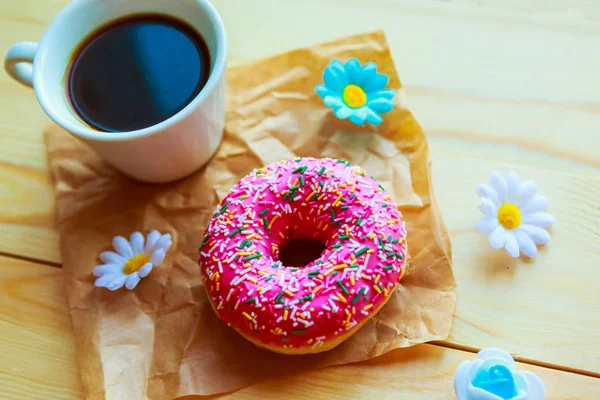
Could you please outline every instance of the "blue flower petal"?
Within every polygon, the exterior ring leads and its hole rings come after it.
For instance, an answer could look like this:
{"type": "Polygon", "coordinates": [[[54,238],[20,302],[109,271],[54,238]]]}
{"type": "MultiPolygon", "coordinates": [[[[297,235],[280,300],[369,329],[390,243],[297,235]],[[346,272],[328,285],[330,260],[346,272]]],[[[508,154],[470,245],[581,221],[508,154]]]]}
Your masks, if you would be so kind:
{"type": "Polygon", "coordinates": [[[396,93],[397,92],[393,89],[381,89],[383,90],[378,90],[374,92],[371,92],[368,94],[370,98],[374,99],[378,98],[393,99],[396,93]]]}
{"type": "Polygon", "coordinates": [[[374,111],[368,107],[363,107],[366,109],[367,115],[366,121],[375,125],[379,125],[383,120],[381,116],[374,111]]]}
{"type": "Polygon", "coordinates": [[[374,111],[381,113],[385,113],[391,111],[393,108],[394,104],[393,100],[382,98],[377,98],[372,100],[368,101],[367,106],[374,111]]]}
{"type": "Polygon", "coordinates": [[[326,68],[323,74],[324,81],[326,86],[331,90],[341,92],[346,85],[348,85],[349,77],[345,69],[343,64],[338,60],[333,60],[326,68]]]}
{"type": "Polygon", "coordinates": [[[504,365],[494,364],[494,360],[486,360],[475,376],[471,383],[474,387],[482,389],[503,399],[511,399],[518,394],[515,384],[513,375],[510,369],[504,365]]]}
{"type": "Polygon", "coordinates": [[[324,104],[329,107],[330,107],[335,111],[343,107],[347,107],[343,101],[338,97],[331,96],[327,96],[324,100],[324,104]]]}
{"type": "Polygon", "coordinates": [[[365,120],[356,114],[352,114],[349,119],[350,119],[351,122],[357,125],[363,125],[365,120]]]}
{"type": "Polygon", "coordinates": [[[370,76],[368,81],[365,81],[363,88],[367,93],[385,88],[389,80],[388,76],[383,74],[376,73],[372,76],[370,76]]]}
{"type": "Polygon", "coordinates": [[[353,84],[359,84],[362,76],[362,70],[359,61],[355,58],[351,58],[346,62],[345,66],[345,70],[347,74],[349,79],[348,83],[353,84]]]}
{"type": "Polygon", "coordinates": [[[367,92],[369,91],[368,87],[369,87],[371,82],[377,75],[377,68],[376,64],[372,62],[367,62],[361,69],[360,76],[356,84],[360,86],[367,92]]]}
{"type": "Polygon", "coordinates": [[[361,107],[363,108],[356,109],[352,109],[353,112],[349,119],[355,124],[360,125],[364,124],[365,121],[368,115],[367,112],[367,107],[361,107]]]}
{"type": "Polygon", "coordinates": [[[363,73],[370,75],[372,75],[377,72],[377,65],[373,62],[368,62],[362,66],[362,69],[363,73]]]}
{"type": "Polygon", "coordinates": [[[336,117],[340,119],[346,119],[353,115],[353,110],[348,107],[344,105],[342,108],[338,109],[335,113],[336,117]]]}
{"type": "Polygon", "coordinates": [[[332,94],[328,87],[324,85],[320,84],[316,86],[316,92],[321,98],[325,99],[325,97],[329,96],[333,95],[332,94]]]}

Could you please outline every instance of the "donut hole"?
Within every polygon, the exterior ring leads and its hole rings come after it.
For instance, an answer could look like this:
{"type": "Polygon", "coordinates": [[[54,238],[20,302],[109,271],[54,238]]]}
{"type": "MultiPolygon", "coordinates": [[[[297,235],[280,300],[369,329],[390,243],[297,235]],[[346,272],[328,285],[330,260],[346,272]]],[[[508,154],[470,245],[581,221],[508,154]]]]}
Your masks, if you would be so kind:
{"type": "Polygon", "coordinates": [[[286,243],[285,243],[280,252],[279,257],[279,261],[286,267],[303,267],[316,260],[320,257],[325,249],[325,245],[319,241],[308,238],[293,238],[286,243]]]}

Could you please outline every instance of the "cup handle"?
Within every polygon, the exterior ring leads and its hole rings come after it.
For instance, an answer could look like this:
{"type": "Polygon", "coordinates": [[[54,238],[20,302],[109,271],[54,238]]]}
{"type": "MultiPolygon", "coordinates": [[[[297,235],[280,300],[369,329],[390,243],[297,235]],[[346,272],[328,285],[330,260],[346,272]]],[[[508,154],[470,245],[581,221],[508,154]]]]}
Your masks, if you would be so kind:
{"type": "Polygon", "coordinates": [[[25,85],[33,88],[33,62],[35,54],[39,46],[39,44],[35,42],[25,42],[19,42],[11,46],[8,51],[5,58],[4,67],[6,71],[12,78],[25,85]]]}

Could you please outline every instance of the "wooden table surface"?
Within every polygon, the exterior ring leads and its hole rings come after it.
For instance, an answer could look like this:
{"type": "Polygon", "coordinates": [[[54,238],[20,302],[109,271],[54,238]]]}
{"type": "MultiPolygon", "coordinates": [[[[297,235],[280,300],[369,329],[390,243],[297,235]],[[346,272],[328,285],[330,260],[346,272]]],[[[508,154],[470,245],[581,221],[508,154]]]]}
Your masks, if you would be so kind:
{"type": "MultiPolygon", "coordinates": [[[[434,188],[452,240],[458,300],[453,328],[447,341],[395,351],[366,363],[331,368],[281,380],[261,383],[230,395],[234,398],[346,399],[350,398],[429,399],[453,399],[453,376],[458,364],[484,347],[501,347],[514,354],[523,368],[536,372],[546,383],[549,399],[600,399],[600,155],[600,1],[591,0],[214,0],[229,32],[229,64],[235,64],[341,36],[381,28],[385,29],[409,104],[430,139],[434,188]],[[513,259],[488,247],[486,238],[473,232],[479,215],[475,186],[496,171],[515,171],[525,179],[537,180],[541,192],[551,200],[550,212],[557,217],[550,244],[541,249],[536,260],[513,259]]],[[[0,80],[0,399],[82,399],[74,342],[63,288],[53,192],[41,133],[49,121],[30,90],[15,83],[2,70],[0,80]]],[[[49,22],[68,0],[0,1],[0,53],[19,40],[39,40],[49,22]]]]}

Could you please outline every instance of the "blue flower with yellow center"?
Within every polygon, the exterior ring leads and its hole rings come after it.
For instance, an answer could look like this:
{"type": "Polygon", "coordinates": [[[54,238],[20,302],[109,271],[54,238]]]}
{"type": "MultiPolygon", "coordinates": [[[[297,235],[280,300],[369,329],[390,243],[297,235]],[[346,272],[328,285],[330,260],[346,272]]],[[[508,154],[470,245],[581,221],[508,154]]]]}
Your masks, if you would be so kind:
{"type": "Polygon", "coordinates": [[[323,73],[324,85],[320,84],[316,86],[316,92],[323,100],[325,105],[332,108],[336,116],[341,119],[349,119],[353,124],[361,125],[367,122],[378,125],[383,121],[381,114],[391,111],[394,105],[393,98],[396,90],[384,88],[388,82],[388,76],[377,72],[377,67],[375,63],[369,62],[361,66],[357,59],[352,58],[344,64],[338,60],[333,60],[326,68],[323,73]]]}

